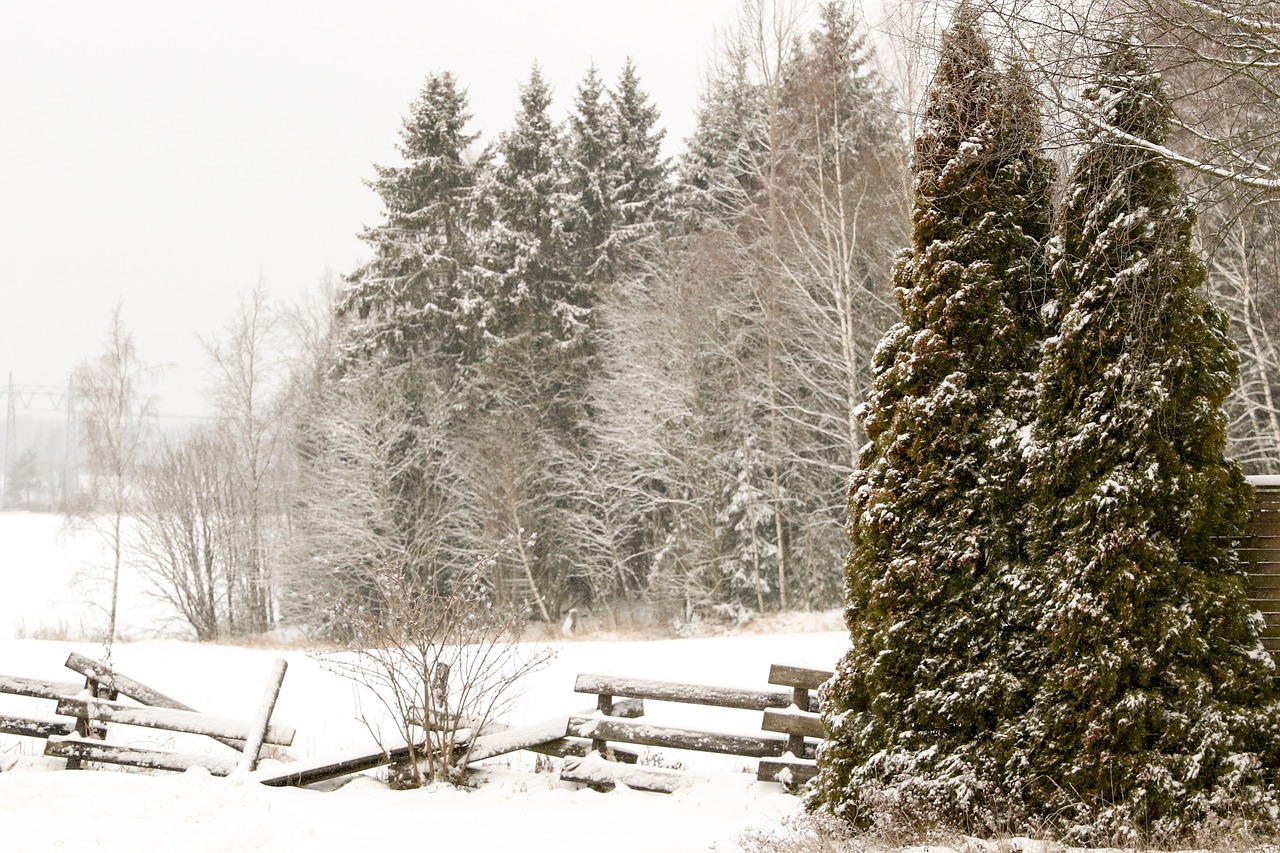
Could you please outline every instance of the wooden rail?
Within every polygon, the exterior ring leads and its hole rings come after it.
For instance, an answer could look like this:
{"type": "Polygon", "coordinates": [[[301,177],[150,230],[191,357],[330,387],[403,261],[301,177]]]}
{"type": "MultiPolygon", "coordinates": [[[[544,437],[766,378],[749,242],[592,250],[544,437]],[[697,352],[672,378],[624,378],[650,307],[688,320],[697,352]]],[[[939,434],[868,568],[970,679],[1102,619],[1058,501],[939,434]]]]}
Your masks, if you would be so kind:
{"type": "Polygon", "coordinates": [[[787,709],[767,709],[764,713],[763,730],[788,734],[788,751],[783,757],[760,760],[756,779],[781,783],[790,791],[795,791],[817,774],[816,743],[826,737],[825,726],[816,710],[817,704],[812,693],[832,677],[833,671],[776,665],[770,669],[770,683],[792,687],[795,701],[787,709]]]}
{"type": "Polygon", "coordinates": [[[0,675],[0,692],[57,702],[56,713],[66,719],[58,720],[0,714],[0,733],[46,739],[44,755],[65,758],[69,769],[77,769],[85,761],[117,764],[146,769],[184,770],[199,765],[215,775],[227,775],[237,769],[252,771],[263,744],[290,746],[296,734],[292,728],[269,723],[287,666],[284,660],[275,661],[265,696],[256,716],[248,722],[203,714],[102,663],[72,652],[65,665],[86,677],[85,683],[55,681],[0,675]],[[211,737],[242,752],[238,760],[229,757],[127,746],[104,742],[107,723],[154,728],[211,737]],[[121,693],[143,704],[138,707],[114,701],[121,693]]]}

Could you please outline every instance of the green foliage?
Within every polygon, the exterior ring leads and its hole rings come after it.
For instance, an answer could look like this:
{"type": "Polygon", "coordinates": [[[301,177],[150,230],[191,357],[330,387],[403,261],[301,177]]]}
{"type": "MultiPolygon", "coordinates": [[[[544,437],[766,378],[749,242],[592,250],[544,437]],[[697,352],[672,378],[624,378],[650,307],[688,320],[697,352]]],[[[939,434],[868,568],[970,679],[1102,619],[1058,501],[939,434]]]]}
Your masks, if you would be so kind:
{"type": "Polygon", "coordinates": [[[813,803],[865,825],[893,816],[993,832],[1018,816],[1009,808],[1020,777],[1008,731],[1029,700],[1025,641],[1033,620],[1023,588],[1021,432],[1028,420],[1047,271],[1044,248],[1050,234],[1051,163],[1036,153],[1040,128],[1034,100],[1021,74],[997,70],[974,16],[963,10],[947,31],[915,155],[916,191],[912,248],[899,262],[895,278],[902,320],[884,337],[875,355],[873,386],[861,416],[869,440],[850,485],[848,533],[853,544],[847,567],[847,618],[853,642],[826,694],[825,713],[832,739],[822,754],[813,803]]]}
{"type": "Polygon", "coordinates": [[[1237,355],[1226,333],[1225,316],[1201,296],[1206,270],[1191,246],[1194,217],[1170,163],[1117,137],[1115,131],[1157,144],[1165,140],[1171,110],[1161,84],[1138,48],[1123,45],[1106,57],[1087,95],[1099,120],[1086,128],[1085,145],[1068,187],[1061,230],[1060,329],[1046,344],[1035,428],[1033,554],[1044,575],[1045,618],[1040,626],[1049,662],[1023,733],[1037,777],[1026,793],[1034,807],[1079,841],[1113,840],[1135,830],[1175,841],[1206,822],[1274,817],[1275,797],[1263,775],[1280,761],[1280,711],[1271,689],[1272,669],[1228,541],[1242,529],[1252,496],[1236,464],[1224,458],[1227,422],[1221,408],[1237,373],[1237,355]]]}
{"type": "Polygon", "coordinates": [[[479,170],[469,158],[469,150],[478,136],[464,132],[469,118],[466,95],[450,73],[438,73],[429,77],[404,120],[398,148],[405,165],[377,168],[378,178],[370,183],[383,202],[386,221],[365,231],[361,237],[373,250],[373,259],[350,276],[336,306],[338,315],[347,321],[349,329],[344,345],[344,363],[374,359],[393,365],[429,353],[443,353],[454,359],[474,353],[474,335],[468,335],[465,321],[473,272],[472,194],[479,170]]]}

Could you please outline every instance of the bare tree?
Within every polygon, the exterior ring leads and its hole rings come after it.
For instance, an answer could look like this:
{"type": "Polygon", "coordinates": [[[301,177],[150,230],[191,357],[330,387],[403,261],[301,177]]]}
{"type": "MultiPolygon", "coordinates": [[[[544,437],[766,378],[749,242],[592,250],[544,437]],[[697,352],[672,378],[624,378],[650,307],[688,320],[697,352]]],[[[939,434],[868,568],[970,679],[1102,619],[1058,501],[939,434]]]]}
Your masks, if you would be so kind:
{"type": "Polygon", "coordinates": [[[276,617],[272,592],[271,563],[279,549],[284,513],[280,479],[276,476],[282,450],[280,439],[283,429],[282,396],[285,384],[281,321],[261,283],[240,298],[235,314],[220,337],[202,340],[215,376],[209,393],[220,417],[232,466],[229,473],[240,496],[243,546],[231,553],[244,559],[242,564],[229,564],[225,567],[230,585],[239,587],[240,606],[227,612],[228,620],[245,619],[248,624],[228,626],[232,633],[256,633],[271,629],[276,617]]]}
{"type": "Polygon", "coordinates": [[[174,442],[164,444],[142,469],[140,491],[143,498],[135,512],[137,535],[134,554],[154,596],[169,605],[202,642],[233,635],[235,626],[248,623],[235,617],[242,606],[234,581],[234,567],[243,557],[235,552],[242,544],[242,496],[237,489],[231,468],[232,457],[224,434],[213,428],[198,429],[174,442]]]}
{"type": "Polygon", "coordinates": [[[133,338],[124,325],[121,305],[114,307],[102,354],[76,370],[72,378],[76,413],[92,476],[92,490],[89,504],[85,510],[88,523],[102,537],[110,551],[108,622],[104,638],[104,658],[109,661],[116,634],[121,566],[126,547],[124,524],[131,506],[135,476],[143,456],[144,443],[153,427],[153,398],[147,394],[148,385],[155,375],[155,368],[143,364],[138,357],[133,338]]]}

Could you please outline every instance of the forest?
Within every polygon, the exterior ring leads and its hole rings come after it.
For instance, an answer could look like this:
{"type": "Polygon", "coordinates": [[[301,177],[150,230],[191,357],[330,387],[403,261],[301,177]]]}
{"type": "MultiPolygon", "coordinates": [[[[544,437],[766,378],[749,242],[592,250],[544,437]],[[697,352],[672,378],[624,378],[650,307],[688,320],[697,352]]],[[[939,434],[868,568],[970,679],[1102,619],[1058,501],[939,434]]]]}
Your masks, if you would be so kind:
{"type": "MultiPolygon", "coordinates": [[[[368,257],[305,307],[275,304],[261,288],[247,293],[223,332],[207,341],[219,419],[175,437],[151,430],[141,364],[120,314],[115,315],[102,353],[76,376],[82,436],[94,465],[94,489],[80,501],[114,537],[117,556],[137,562],[200,640],[262,633],[282,624],[343,640],[357,620],[389,616],[397,589],[449,599],[458,593],[554,625],[574,611],[583,626],[681,631],[777,611],[827,609],[844,604],[849,486],[868,438],[865,408],[879,345],[904,311],[895,273],[912,241],[915,145],[951,6],[915,0],[873,20],[857,3],[745,0],[705,76],[695,132],[668,158],[660,113],[630,62],[613,81],[590,68],[559,106],[536,65],[519,85],[520,107],[505,131],[471,126],[465,82],[443,69],[429,73],[401,119],[398,162],[375,166],[367,179],[385,214],[362,234],[368,257]]],[[[1063,177],[1080,149],[1090,70],[1124,28],[1139,33],[1168,91],[1174,115],[1166,141],[1132,141],[1176,166],[1195,213],[1196,250],[1205,258],[1204,294],[1225,312],[1241,366],[1227,402],[1229,453],[1247,473],[1280,473],[1280,246],[1274,230],[1280,178],[1275,176],[1277,14],[1273,5],[1221,0],[1029,0],[981,7],[993,52],[1029,80],[1043,154],[1063,177]]],[[[1045,192],[1059,200],[1064,181],[1047,182],[1045,192]]]]}

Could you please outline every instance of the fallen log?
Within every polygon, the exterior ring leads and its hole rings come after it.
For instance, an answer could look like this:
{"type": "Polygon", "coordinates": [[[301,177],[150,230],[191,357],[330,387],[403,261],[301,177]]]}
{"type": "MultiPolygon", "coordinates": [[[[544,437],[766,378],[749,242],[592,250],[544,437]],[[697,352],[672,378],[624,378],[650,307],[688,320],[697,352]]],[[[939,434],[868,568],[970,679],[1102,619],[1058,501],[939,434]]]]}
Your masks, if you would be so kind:
{"type": "Polygon", "coordinates": [[[420,743],[411,747],[407,745],[389,750],[365,751],[358,750],[322,757],[292,762],[282,765],[257,769],[243,777],[272,787],[305,786],[380,767],[388,764],[405,762],[413,755],[421,755],[426,744],[420,743]]]}

